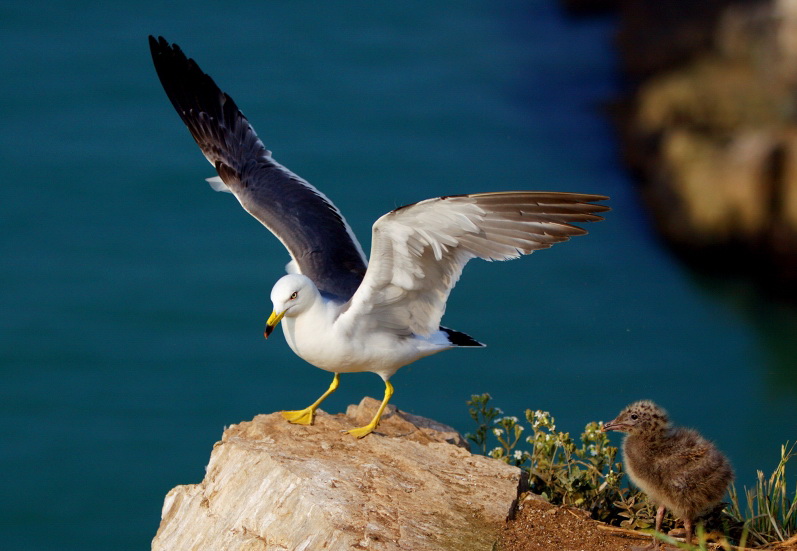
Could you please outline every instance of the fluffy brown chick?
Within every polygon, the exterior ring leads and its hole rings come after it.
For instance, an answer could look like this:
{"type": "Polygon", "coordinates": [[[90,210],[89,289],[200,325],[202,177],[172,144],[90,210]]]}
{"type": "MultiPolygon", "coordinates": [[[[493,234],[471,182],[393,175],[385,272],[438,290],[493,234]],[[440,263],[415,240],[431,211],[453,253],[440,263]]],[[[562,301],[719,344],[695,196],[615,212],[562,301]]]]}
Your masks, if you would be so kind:
{"type": "Polygon", "coordinates": [[[627,433],[622,446],[625,469],[632,481],[658,506],[655,529],[660,531],[665,509],[669,509],[684,522],[687,544],[691,541],[692,526],[696,518],[722,500],[729,485],[733,479],[733,471],[727,458],[710,442],[693,429],[672,426],[665,410],[651,401],[643,400],[629,405],[612,421],[604,425],[603,431],[613,430],[627,433]]]}

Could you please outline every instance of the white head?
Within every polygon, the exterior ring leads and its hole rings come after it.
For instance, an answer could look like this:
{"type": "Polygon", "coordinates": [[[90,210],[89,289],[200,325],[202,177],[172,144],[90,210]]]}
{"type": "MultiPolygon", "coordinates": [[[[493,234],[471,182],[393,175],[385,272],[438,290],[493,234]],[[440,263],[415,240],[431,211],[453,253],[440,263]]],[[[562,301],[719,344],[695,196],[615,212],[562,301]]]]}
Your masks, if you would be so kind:
{"type": "Polygon", "coordinates": [[[273,312],[267,322],[264,335],[266,339],[283,317],[295,317],[309,309],[320,296],[316,286],[308,277],[300,274],[288,274],[278,280],[271,291],[271,300],[273,304],[273,312]]]}

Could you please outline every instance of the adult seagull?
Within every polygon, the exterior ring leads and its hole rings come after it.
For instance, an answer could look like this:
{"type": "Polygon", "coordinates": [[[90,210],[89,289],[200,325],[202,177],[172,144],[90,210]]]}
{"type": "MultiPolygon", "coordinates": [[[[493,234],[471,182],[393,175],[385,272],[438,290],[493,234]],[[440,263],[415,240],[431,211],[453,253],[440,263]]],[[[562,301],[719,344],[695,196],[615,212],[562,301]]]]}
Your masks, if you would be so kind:
{"type": "Polygon", "coordinates": [[[176,45],[150,35],[149,40],[154,65],[165,92],[202,151],[219,175],[209,180],[214,187],[231,191],[243,207],[283,243],[292,259],[270,293],[274,308],[264,331],[266,339],[281,320],[287,343],[296,354],[314,366],[335,373],[329,388],[308,408],[281,413],[291,423],[311,424],[321,402],[338,388],[340,373],[371,371],[381,376],[385,384],[384,397],[370,424],[346,431],[359,439],[374,431],[394,391],[389,379],[401,367],[448,348],[484,346],[466,334],[439,326],[449,294],[469,259],[502,260],[513,259],[587,232],[571,224],[596,221],[608,207],[593,202],[608,199],[600,195],[553,192],[508,191],[439,197],[394,209],[373,224],[370,263],[342,214],[323,193],[275,161],[233,100],[176,45]]]}

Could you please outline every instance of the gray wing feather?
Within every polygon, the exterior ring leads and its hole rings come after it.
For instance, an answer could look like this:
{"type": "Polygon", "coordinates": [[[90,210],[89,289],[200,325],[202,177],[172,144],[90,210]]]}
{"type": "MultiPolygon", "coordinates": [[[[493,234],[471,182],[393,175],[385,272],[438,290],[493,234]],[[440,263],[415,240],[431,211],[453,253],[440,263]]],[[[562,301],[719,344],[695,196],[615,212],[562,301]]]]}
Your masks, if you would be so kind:
{"type": "Polygon", "coordinates": [[[220,90],[211,77],[204,73],[192,59],[186,57],[178,46],[150,36],[150,48],[157,73],[167,95],[207,159],[213,164],[222,180],[244,208],[271,231],[286,247],[301,273],[312,279],[321,292],[347,300],[353,295],[363,278],[366,268],[366,261],[362,249],[339,210],[318,190],[274,160],[231,97],[220,90]]]}

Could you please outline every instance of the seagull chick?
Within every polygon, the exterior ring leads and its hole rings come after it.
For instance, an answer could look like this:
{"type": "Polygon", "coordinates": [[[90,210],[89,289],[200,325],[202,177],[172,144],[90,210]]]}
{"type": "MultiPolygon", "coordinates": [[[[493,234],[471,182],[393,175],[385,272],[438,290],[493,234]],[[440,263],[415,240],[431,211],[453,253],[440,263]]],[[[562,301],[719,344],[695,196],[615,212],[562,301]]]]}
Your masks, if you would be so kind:
{"type": "MultiPolygon", "coordinates": [[[[643,400],[629,405],[612,421],[604,425],[602,431],[614,430],[626,433],[623,444],[623,457],[625,468],[632,482],[648,495],[652,502],[658,506],[655,523],[655,531],[660,531],[665,510],[669,509],[684,522],[687,544],[690,543],[693,524],[695,519],[721,501],[734,476],[729,460],[710,442],[693,429],[672,426],[666,411],[651,401],[643,400]]],[[[654,547],[658,547],[658,541],[654,539],[654,547]]]]}
{"type": "Polygon", "coordinates": [[[311,424],[321,402],[338,388],[340,373],[369,371],[378,374],[385,383],[384,399],[368,425],[346,431],[359,438],[375,430],[394,391],[389,379],[398,369],[421,358],[456,347],[483,347],[469,335],[439,326],[449,294],[469,259],[507,260],[587,233],[572,223],[595,222],[608,207],[591,203],[607,199],[602,195],[514,191],[438,197],[393,210],[373,223],[370,263],[342,214],[323,193],[275,161],[233,100],[175,44],[149,36],[154,65],[165,92],[208,161],[215,167],[219,177],[210,179],[213,188],[231,191],[243,207],[281,241],[291,256],[287,275],[278,280],[271,292],[273,311],[266,324],[266,339],[281,320],[286,340],[293,351],[310,364],[336,374],[326,393],[305,409],[281,412],[292,423],[311,424]]]}

